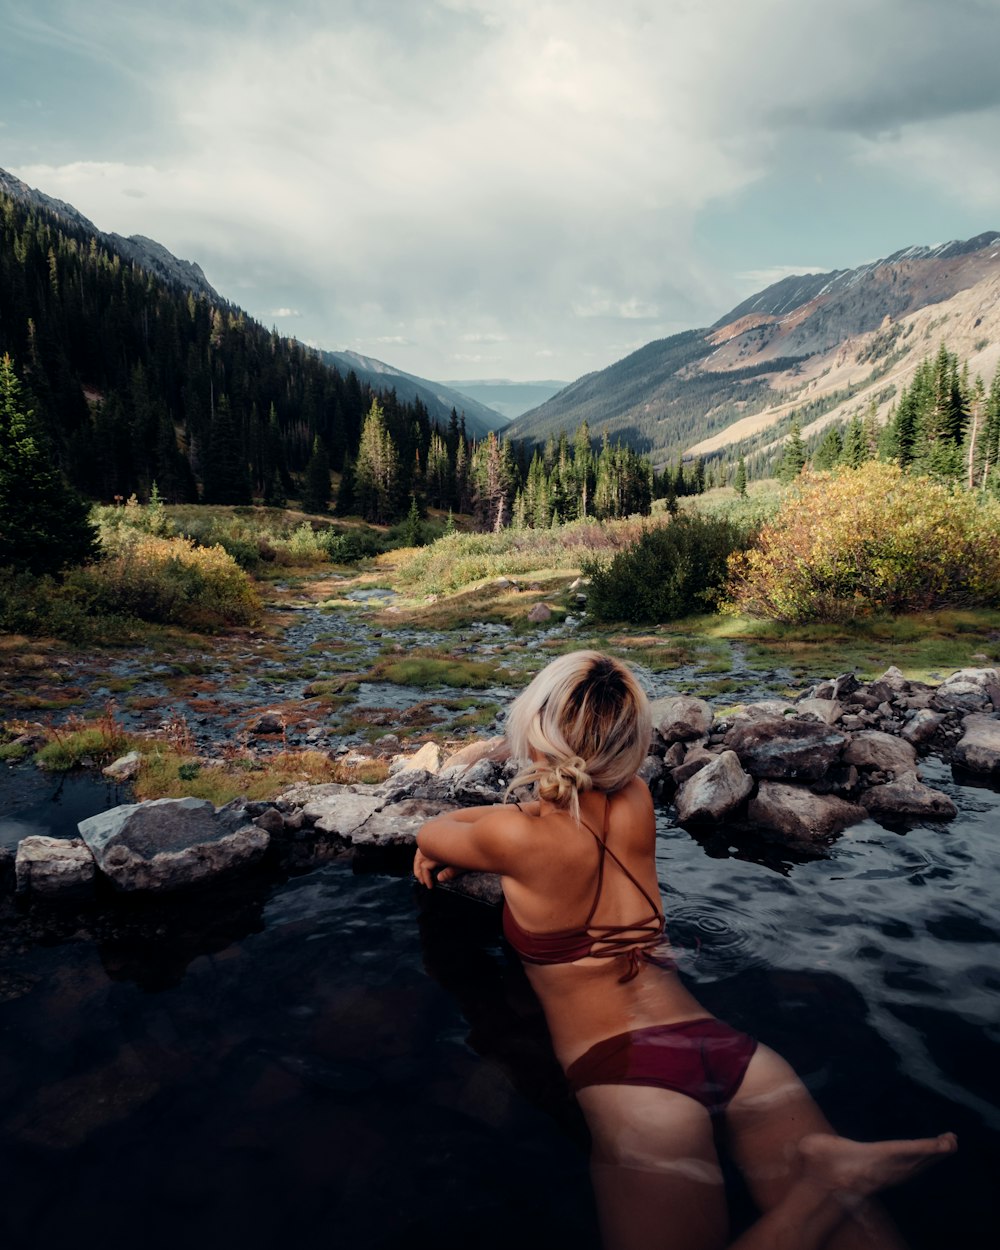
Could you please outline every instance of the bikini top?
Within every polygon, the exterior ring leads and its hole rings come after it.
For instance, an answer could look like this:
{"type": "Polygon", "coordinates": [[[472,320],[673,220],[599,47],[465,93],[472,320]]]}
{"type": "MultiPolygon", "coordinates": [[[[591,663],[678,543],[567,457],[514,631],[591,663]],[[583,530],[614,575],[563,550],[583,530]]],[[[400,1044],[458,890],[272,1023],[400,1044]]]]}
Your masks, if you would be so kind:
{"type": "Polygon", "coordinates": [[[583,822],[598,844],[598,869],[596,889],[589,913],[582,926],[557,931],[529,932],[518,923],[505,903],[503,911],[503,930],[505,938],[524,962],[534,964],[553,964],[573,962],[586,957],[608,958],[624,955],[628,956],[629,966],[620,981],[629,981],[637,975],[643,958],[650,958],[650,949],[660,943],[664,929],[664,917],[658,905],[638,880],[607,845],[611,801],[606,797],[603,831],[601,836],[583,822]],[[602,892],[606,860],[608,856],[636,887],[651,908],[650,914],[637,922],[617,925],[600,925],[592,923],[602,892]]]}

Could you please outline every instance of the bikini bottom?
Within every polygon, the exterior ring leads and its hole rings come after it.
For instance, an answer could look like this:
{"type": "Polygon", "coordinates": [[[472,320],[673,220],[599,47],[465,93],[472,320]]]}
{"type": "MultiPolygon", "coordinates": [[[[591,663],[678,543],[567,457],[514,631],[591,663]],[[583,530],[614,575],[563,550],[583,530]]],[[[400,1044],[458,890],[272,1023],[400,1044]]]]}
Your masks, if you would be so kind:
{"type": "Polygon", "coordinates": [[[622,1084],[649,1086],[675,1091],[695,1099],[713,1115],[723,1112],[738,1089],[758,1043],[755,1039],[714,1018],[700,1018],[669,1024],[656,1025],[602,1039],[566,1068],[566,1077],[574,1093],[589,1086],[622,1084]]]}

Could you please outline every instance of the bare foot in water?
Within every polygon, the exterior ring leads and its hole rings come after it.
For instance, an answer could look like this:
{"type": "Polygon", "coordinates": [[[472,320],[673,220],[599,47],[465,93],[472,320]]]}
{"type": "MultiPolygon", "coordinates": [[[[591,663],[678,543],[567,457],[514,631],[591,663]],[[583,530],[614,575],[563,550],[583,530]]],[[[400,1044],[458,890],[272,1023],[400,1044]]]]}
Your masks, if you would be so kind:
{"type": "Polygon", "coordinates": [[[805,1176],[832,1192],[847,1194],[863,1199],[885,1188],[901,1183],[933,1163],[957,1151],[957,1139],[953,1133],[946,1133],[934,1138],[883,1141],[864,1143],[830,1134],[809,1134],[798,1143],[805,1176]]]}

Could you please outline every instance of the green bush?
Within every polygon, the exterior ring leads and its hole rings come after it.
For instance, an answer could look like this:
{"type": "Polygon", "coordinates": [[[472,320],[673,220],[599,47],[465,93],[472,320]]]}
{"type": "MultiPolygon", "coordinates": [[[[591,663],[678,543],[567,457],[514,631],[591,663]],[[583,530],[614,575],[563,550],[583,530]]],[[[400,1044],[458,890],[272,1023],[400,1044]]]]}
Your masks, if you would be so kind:
{"type": "Polygon", "coordinates": [[[51,576],[37,576],[12,569],[0,569],[0,631],[36,637],[53,637],[76,643],[122,643],[135,639],[140,627],[136,620],[122,613],[118,605],[102,615],[95,615],[70,585],[63,585],[51,576]]]}
{"type": "Polygon", "coordinates": [[[614,556],[609,563],[591,559],[583,566],[591,581],[588,597],[588,611],[599,620],[651,624],[714,610],[722,592],[729,556],[749,543],[749,531],[726,518],[681,514],[668,524],[644,533],[634,545],[614,556]]]}

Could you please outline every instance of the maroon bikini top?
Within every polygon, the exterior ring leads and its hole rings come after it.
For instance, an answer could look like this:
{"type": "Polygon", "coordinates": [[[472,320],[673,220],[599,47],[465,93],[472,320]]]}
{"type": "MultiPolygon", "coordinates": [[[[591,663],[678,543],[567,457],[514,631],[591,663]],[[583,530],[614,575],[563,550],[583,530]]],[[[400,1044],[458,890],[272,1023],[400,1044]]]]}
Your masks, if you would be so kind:
{"type": "Polygon", "coordinates": [[[661,941],[664,929],[664,917],[658,905],[636,878],[607,845],[609,829],[610,802],[607,795],[602,836],[582,822],[598,844],[598,872],[595,893],[588,915],[582,926],[558,931],[530,932],[519,925],[507,905],[503,908],[503,930],[505,938],[524,962],[534,964],[553,964],[573,962],[586,957],[610,958],[626,954],[630,965],[620,980],[629,981],[637,975],[642,958],[649,958],[649,949],[661,941]],[[601,895],[607,856],[611,859],[639,891],[652,910],[649,916],[634,923],[618,925],[600,925],[592,923],[601,895]]]}

